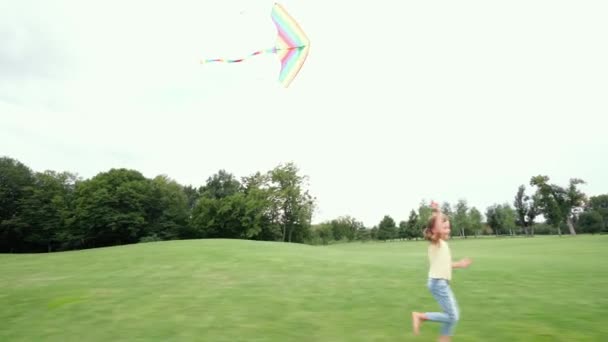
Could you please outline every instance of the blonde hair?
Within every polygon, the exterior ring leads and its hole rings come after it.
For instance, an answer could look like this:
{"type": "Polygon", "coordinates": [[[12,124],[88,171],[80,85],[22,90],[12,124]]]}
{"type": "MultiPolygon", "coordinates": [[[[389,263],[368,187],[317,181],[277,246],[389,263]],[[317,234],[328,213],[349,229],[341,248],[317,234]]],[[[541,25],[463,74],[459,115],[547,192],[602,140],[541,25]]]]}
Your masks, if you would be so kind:
{"type": "Polygon", "coordinates": [[[426,227],[423,232],[424,238],[433,244],[437,244],[441,238],[440,234],[439,234],[433,230],[438,224],[437,220],[442,220],[442,222],[447,222],[449,218],[445,215],[441,213],[437,209],[433,209],[433,215],[429,219],[426,227]]]}

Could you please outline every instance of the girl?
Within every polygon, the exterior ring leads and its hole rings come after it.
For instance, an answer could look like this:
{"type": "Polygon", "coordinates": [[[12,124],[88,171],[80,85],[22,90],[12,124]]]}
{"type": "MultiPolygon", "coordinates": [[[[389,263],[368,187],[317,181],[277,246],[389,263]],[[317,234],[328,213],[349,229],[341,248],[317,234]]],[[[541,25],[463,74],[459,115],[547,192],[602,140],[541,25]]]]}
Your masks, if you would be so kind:
{"type": "Polygon", "coordinates": [[[428,255],[430,264],[429,277],[427,286],[434,297],[443,309],[443,312],[429,312],[425,313],[415,312],[412,313],[413,328],[415,335],[419,334],[419,329],[422,322],[427,320],[430,321],[443,323],[439,340],[443,342],[450,341],[453,334],[454,327],[459,319],[459,309],[455,298],[450,286],[453,268],[467,268],[472,262],[470,259],[466,258],[458,262],[452,262],[450,249],[446,241],[449,237],[450,233],[450,223],[448,217],[442,214],[437,203],[432,201],[433,216],[429,219],[427,227],[424,232],[425,237],[430,243],[428,247],[428,255]]]}

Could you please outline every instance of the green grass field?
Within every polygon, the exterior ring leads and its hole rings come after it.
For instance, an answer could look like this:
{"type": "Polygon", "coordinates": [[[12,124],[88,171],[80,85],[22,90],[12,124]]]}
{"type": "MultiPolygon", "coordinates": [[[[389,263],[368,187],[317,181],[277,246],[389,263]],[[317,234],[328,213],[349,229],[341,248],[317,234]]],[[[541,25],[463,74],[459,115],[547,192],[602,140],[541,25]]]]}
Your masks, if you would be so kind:
{"type": "MultiPolygon", "coordinates": [[[[424,324],[421,336],[415,337],[411,333],[410,310],[426,311],[439,309],[426,288],[426,242],[363,243],[318,246],[231,240],[197,240],[164,242],[51,254],[29,255],[0,255],[0,341],[380,341],[435,341],[439,330],[438,324],[424,324]]],[[[475,261],[468,270],[456,270],[453,287],[461,308],[461,318],[454,341],[608,341],[608,237],[579,236],[464,240],[450,242],[455,260],[468,255],[475,261]]]]}

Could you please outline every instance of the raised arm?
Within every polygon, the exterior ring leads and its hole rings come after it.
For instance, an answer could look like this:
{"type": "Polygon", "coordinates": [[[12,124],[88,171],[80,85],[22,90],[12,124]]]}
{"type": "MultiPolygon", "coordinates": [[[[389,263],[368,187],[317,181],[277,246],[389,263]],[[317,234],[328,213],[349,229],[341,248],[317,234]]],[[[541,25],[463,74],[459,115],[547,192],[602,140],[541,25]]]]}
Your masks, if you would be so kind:
{"type": "Polygon", "coordinates": [[[430,206],[434,214],[441,214],[441,210],[438,203],[432,200],[430,206]]]}

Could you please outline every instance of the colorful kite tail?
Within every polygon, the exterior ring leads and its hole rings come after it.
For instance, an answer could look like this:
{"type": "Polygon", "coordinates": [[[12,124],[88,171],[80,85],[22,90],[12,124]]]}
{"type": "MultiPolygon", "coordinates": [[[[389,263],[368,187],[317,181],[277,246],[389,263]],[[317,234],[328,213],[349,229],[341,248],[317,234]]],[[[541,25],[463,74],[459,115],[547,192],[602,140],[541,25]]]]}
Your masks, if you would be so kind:
{"type": "Polygon", "coordinates": [[[201,61],[201,64],[211,63],[215,62],[226,63],[237,63],[242,62],[250,58],[251,57],[267,53],[277,53],[277,48],[271,48],[269,49],[265,49],[256,51],[252,53],[245,57],[236,59],[226,59],[222,58],[206,59],[201,61]]]}

